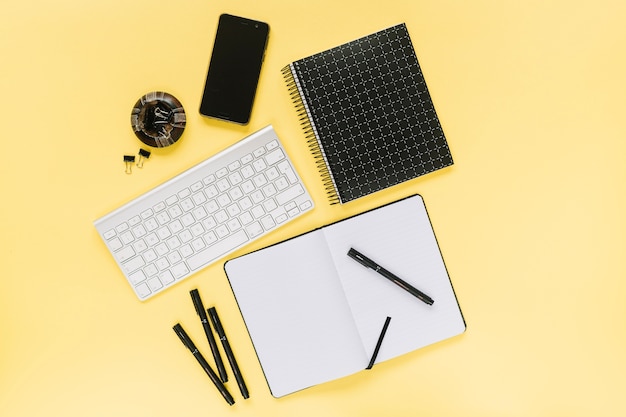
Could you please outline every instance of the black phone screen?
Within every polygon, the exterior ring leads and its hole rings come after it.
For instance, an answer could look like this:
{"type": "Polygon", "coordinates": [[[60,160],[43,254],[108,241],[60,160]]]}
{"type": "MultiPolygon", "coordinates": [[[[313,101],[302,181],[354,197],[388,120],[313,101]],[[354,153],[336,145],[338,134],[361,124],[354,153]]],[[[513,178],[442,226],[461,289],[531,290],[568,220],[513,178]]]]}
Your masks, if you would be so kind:
{"type": "Polygon", "coordinates": [[[269,32],[269,27],[266,23],[226,14],[221,14],[219,21],[203,95],[200,107],[200,113],[207,116],[244,124],[249,121],[269,32]]]}

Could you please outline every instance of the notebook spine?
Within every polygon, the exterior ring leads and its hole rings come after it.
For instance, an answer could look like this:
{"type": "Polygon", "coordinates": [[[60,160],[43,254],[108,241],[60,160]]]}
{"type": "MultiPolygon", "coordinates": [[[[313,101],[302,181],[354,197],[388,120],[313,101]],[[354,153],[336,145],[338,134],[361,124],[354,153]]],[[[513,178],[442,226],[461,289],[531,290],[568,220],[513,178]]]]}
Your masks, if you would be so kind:
{"type": "Polygon", "coordinates": [[[295,72],[294,64],[290,64],[282,69],[282,73],[287,85],[288,92],[296,109],[298,118],[304,132],[306,141],[310,151],[314,158],[319,174],[322,179],[325,192],[331,205],[341,203],[334,180],[328,166],[328,162],[318,139],[313,121],[307,105],[303,99],[303,92],[297,79],[295,72]]]}

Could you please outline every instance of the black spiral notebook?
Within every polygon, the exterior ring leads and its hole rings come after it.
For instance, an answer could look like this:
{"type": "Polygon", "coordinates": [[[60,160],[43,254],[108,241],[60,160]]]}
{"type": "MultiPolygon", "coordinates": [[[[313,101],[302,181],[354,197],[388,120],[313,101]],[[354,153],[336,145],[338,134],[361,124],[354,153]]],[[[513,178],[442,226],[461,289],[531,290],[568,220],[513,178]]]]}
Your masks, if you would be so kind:
{"type": "Polygon", "coordinates": [[[405,24],[400,24],[292,63],[282,70],[303,125],[308,143],[315,157],[331,203],[344,203],[445,167],[452,165],[453,160],[405,24]]]}

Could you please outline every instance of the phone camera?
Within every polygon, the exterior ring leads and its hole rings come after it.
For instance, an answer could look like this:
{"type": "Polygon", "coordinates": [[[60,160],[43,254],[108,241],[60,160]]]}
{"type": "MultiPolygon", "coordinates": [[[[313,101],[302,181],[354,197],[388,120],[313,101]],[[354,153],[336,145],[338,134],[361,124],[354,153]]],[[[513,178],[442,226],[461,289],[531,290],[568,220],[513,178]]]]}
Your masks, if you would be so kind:
{"type": "Polygon", "coordinates": [[[259,28],[259,24],[255,24],[254,28],[255,27],[257,30],[259,28]]]}

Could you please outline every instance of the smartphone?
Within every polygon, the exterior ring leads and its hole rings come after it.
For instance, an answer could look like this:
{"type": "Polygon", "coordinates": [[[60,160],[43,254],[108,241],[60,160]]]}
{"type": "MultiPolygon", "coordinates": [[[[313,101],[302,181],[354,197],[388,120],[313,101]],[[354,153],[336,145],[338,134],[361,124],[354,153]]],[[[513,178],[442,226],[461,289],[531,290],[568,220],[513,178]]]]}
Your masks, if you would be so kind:
{"type": "Polygon", "coordinates": [[[200,110],[201,115],[246,125],[249,121],[269,34],[269,27],[267,23],[227,14],[222,14],[219,19],[218,26],[201,103],[200,110]]]}

